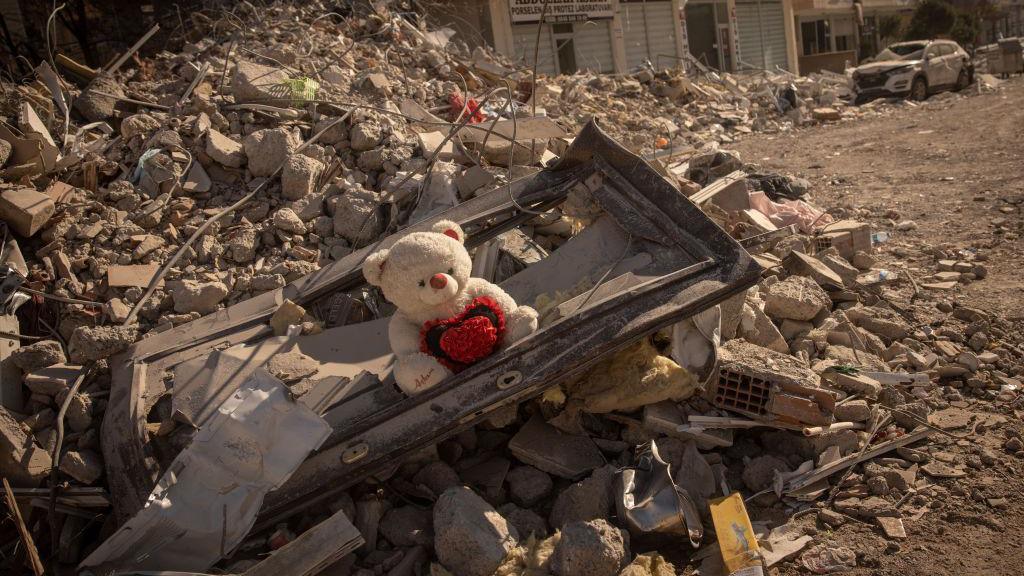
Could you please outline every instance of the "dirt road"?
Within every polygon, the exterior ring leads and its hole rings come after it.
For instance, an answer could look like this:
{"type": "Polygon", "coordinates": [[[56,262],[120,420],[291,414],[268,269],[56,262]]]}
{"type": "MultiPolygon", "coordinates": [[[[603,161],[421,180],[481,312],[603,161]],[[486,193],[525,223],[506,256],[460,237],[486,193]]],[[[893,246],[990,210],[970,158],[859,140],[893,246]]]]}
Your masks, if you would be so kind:
{"type": "MultiPolygon", "coordinates": [[[[976,251],[986,262],[988,277],[946,292],[930,292],[911,303],[912,285],[903,283],[890,295],[914,312],[922,327],[939,327],[943,315],[935,307],[942,301],[981,308],[1007,320],[1002,340],[1020,346],[1024,321],[1024,142],[1024,80],[1016,77],[998,92],[964,97],[938,96],[918,106],[906,105],[886,116],[813,127],[782,135],[755,135],[734,146],[746,161],[758,163],[768,170],[802,176],[813,183],[810,201],[835,213],[855,216],[893,235],[880,249],[879,261],[900,274],[910,273],[918,282],[935,273],[939,254],[961,250],[976,251]],[[917,224],[914,230],[896,231],[894,224],[910,219],[917,224]]],[[[812,514],[801,521],[815,533],[815,542],[851,547],[859,558],[854,574],[954,576],[1024,574],[1024,550],[1020,528],[1024,525],[1023,460],[1002,447],[1009,437],[1021,435],[1021,412],[1012,406],[975,398],[965,390],[964,399],[947,405],[983,423],[978,434],[970,435],[970,423],[954,431],[965,439],[933,436],[932,454],[936,459],[968,464],[966,477],[941,479],[919,473],[918,477],[934,484],[918,501],[919,519],[901,507],[909,539],[902,541],[888,539],[874,522],[850,521],[833,531],[815,523],[812,514]]],[[[792,562],[782,566],[779,574],[808,574],[792,562]]]]}

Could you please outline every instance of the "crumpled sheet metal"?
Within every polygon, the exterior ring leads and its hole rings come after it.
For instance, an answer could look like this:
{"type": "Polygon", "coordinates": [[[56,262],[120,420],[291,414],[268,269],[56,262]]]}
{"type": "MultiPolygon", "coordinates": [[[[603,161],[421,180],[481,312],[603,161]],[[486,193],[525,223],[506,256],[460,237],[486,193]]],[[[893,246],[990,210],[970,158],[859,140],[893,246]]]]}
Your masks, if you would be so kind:
{"type": "Polygon", "coordinates": [[[223,402],[217,411],[197,433],[190,446],[181,452],[160,479],[143,508],[81,563],[80,568],[89,568],[96,574],[128,570],[173,570],[203,572],[236,547],[253,526],[265,494],[287,480],[302,461],[329,436],[331,429],[325,421],[306,407],[290,399],[287,387],[263,369],[257,369],[239,388],[223,402]]]}
{"type": "Polygon", "coordinates": [[[687,491],[675,483],[670,472],[670,465],[661,458],[656,443],[652,440],[649,444],[639,447],[635,459],[635,467],[621,470],[616,477],[616,502],[619,518],[624,519],[630,532],[635,536],[654,533],[686,535],[694,548],[699,547],[703,534],[703,525],[697,508],[687,491]]]}

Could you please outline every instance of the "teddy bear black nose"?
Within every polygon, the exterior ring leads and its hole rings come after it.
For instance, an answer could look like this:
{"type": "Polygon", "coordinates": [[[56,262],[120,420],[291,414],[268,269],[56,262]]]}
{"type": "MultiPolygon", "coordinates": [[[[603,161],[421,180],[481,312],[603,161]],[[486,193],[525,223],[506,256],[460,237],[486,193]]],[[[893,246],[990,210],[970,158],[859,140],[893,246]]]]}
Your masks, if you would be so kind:
{"type": "Polygon", "coordinates": [[[443,274],[439,273],[432,276],[430,280],[430,284],[432,288],[437,289],[442,289],[446,286],[447,282],[447,277],[443,274]]]}

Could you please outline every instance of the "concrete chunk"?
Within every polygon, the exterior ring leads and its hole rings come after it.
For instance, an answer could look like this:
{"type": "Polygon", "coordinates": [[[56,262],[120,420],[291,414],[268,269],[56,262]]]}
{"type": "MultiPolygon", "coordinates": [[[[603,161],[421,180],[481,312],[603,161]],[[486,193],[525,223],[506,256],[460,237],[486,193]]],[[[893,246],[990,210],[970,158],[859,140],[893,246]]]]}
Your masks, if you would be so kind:
{"type": "Polygon", "coordinates": [[[236,63],[236,67],[231,82],[231,91],[235,98],[236,102],[255,102],[272,105],[276,103],[287,102],[287,98],[281,98],[287,94],[285,83],[288,79],[288,73],[282,69],[263,65],[247,61],[241,60],[236,63]]]}
{"type": "Polygon", "coordinates": [[[618,574],[629,557],[627,542],[620,530],[603,519],[586,522],[578,522],[567,526],[562,530],[561,537],[552,556],[551,563],[552,572],[558,576],[614,576],[618,574]]]}
{"type": "Polygon", "coordinates": [[[31,438],[27,436],[18,422],[6,408],[0,407],[0,475],[8,479],[14,486],[25,487],[35,487],[50,471],[52,462],[48,453],[33,443],[31,438]]]}
{"type": "Polygon", "coordinates": [[[0,195],[0,219],[8,223],[17,234],[26,237],[32,236],[48,222],[55,209],[55,204],[51,198],[30,188],[17,188],[3,191],[0,195]]]}
{"type": "Polygon", "coordinates": [[[783,281],[778,282],[769,287],[765,296],[765,312],[773,318],[780,320],[788,319],[802,321],[808,321],[814,318],[821,311],[831,306],[831,301],[828,296],[816,282],[810,278],[802,276],[792,276],[783,281]]]}
{"type": "Polygon", "coordinates": [[[289,200],[298,200],[314,192],[316,187],[316,182],[324,168],[323,164],[317,160],[301,154],[292,154],[286,161],[282,174],[282,196],[289,200]]]}
{"type": "Polygon", "coordinates": [[[291,154],[293,154],[300,144],[292,132],[284,128],[263,129],[248,135],[244,140],[243,145],[248,161],[248,167],[253,176],[269,177],[280,167],[284,164],[291,154]]]}
{"type": "Polygon", "coordinates": [[[169,283],[169,290],[174,301],[174,308],[176,312],[181,313],[197,312],[204,315],[215,311],[220,303],[230,292],[222,282],[199,282],[191,280],[186,280],[169,283]]]}
{"type": "Polygon", "coordinates": [[[455,487],[447,490],[442,494],[435,505],[433,521],[435,533],[434,543],[438,561],[455,576],[491,576],[518,542],[518,532],[493,507],[467,487],[455,487]]]}
{"type": "Polygon", "coordinates": [[[604,464],[604,459],[596,445],[589,437],[564,434],[538,417],[533,417],[510,441],[508,446],[513,455],[521,461],[551,474],[568,479],[577,479],[604,464]]]}
{"type": "Polygon", "coordinates": [[[245,165],[247,158],[241,143],[237,142],[215,130],[211,129],[207,135],[207,141],[205,151],[212,159],[226,167],[239,168],[245,165]]]}

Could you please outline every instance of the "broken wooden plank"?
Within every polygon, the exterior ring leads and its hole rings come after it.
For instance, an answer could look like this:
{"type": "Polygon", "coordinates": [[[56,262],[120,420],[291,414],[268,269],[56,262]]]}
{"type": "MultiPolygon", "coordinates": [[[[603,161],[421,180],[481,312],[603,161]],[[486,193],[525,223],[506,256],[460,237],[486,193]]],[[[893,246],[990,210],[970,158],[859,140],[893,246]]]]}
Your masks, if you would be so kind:
{"type": "Polygon", "coordinates": [[[2,478],[7,504],[11,515],[17,527],[22,542],[25,547],[30,564],[35,576],[43,576],[44,572],[44,568],[39,556],[31,534],[24,522],[21,512],[14,495],[10,484],[6,478],[2,478]]]}
{"type": "Polygon", "coordinates": [[[268,558],[244,572],[242,576],[276,576],[282,574],[289,574],[295,576],[311,576],[319,573],[328,566],[359,547],[364,543],[364,538],[341,510],[326,519],[281,548],[268,558]]]}

